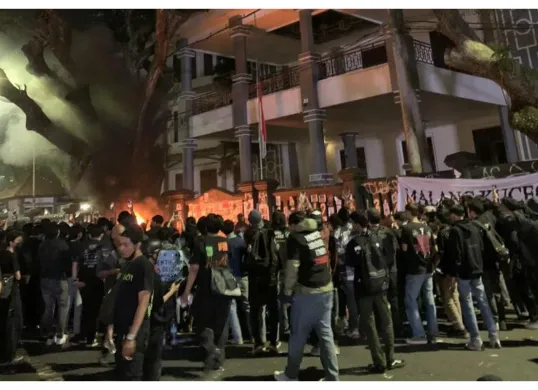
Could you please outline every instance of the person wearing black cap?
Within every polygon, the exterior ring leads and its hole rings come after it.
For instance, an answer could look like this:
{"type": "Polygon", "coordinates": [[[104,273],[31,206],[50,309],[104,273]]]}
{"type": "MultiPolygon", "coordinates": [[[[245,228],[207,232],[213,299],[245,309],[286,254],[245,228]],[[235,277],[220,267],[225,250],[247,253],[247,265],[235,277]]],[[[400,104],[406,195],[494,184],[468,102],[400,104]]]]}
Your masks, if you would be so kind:
{"type": "Polygon", "coordinates": [[[375,226],[369,230],[369,219],[377,223],[376,214],[371,209],[368,216],[363,213],[353,212],[350,216],[355,229],[359,234],[353,237],[346,246],[346,265],[354,268],[354,283],[360,310],[360,319],[367,335],[367,339],[373,363],[367,368],[373,373],[383,373],[388,370],[404,367],[405,361],[394,359],[394,332],[390,306],[387,296],[390,282],[389,274],[390,268],[395,262],[396,253],[392,237],[380,228],[375,226]],[[382,330],[385,343],[385,352],[381,346],[376,325],[382,330]],[[376,324],[376,313],[380,323],[376,324]]]}
{"type": "Polygon", "coordinates": [[[142,254],[141,249],[144,233],[139,226],[131,225],[126,228],[119,238],[119,252],[126,262],[118,277],[117,293],[114,308],[114,329],[116,333],[116,368],[118,379],[132,381],[141,380],[143,375],[144,353],[148,343],[150,323],[149,318],[150,308],[154,286],[154,271],[151,262],[142,254]]]}

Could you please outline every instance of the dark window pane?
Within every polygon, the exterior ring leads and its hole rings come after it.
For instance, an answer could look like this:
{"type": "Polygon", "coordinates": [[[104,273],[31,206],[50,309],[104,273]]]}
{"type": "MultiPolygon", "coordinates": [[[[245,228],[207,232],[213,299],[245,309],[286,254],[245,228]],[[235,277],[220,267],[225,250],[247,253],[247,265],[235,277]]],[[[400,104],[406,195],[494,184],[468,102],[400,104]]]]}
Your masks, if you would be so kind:
{"type": "Polygon", "coordinates": [[[183,174],[181,173],[179,173],[175,175],[175,189],[178,190],[182,188],[183,188],[183,174]]]}
{"type": "Polygon", "coordinates": [[[473,132],[473,137],[475,148],[475,152],[481,162],[485,165],[501,164],[507,162],[506,150],[501,127],[490,128],[475,130],[473,132]]]}
{"type": "Polygon", "coordinates": [[[205,53],[204,54],[204,76],[209,76],[213,74],[213,55],[205,53]]]}
{"type": "Polygon", "coordinates": [[[196,57],[197,56],[193,57],[192,56],[191,63],[191,71],[192,79],[195,79],[197,76],[197,69],[196,64],[197,66],[196,57]]]}
{"type": "Polygon", "coordinates": [[[179,116],[177,111],[176,110],[173,114],[173,137],[174,143],[180,142],[179,141],[179,116]]]}
{"type": "Polygon", "coordinates": [[[374,48],[363,50],[361,54],[362,54],[363,68],[366,68],[387,63],[387,54],[385,46],[379,46],[374,48]]]}
{"type": "Polygon", "coordinates": [[[209,169],[205,170],[201,170],[200,173],[200,187],[201,193],[204,193],[212,189],[217,187],[217,170],[215,169],[209,169]]]}
{"type": "MultiPolygon", "coordinates": [[[[430,155],[432,160],[431,162],[433,171],[435,172],[437,171],[436,167],[434,150],[433,145],[433,141],[432,137],[427,137],[427,144],[430,155]]],[[[401,146],[402,144],[402,155],[404,164],[408,164],[409,162],[407,149],[406,145],[406,141],[402,141],[401,146]]]]}

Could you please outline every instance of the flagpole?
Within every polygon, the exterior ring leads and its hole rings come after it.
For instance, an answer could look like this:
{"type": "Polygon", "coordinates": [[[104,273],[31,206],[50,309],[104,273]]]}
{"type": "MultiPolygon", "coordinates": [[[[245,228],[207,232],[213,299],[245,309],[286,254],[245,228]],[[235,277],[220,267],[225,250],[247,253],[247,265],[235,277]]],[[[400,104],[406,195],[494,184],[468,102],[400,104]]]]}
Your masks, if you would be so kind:
{"type": "Polygon", "coordinates": [[[259,84],[260,80],[259,79],[259,62],[257,59],[256,64],[256,86],[258,102],[258,138],[259,146],[260,168],[260,180],[264,180],[263,165],[262,142],[264,142],[262,139],[262,133],[261,128],[262,124],[261,105],[261,100],[259,84]]]}

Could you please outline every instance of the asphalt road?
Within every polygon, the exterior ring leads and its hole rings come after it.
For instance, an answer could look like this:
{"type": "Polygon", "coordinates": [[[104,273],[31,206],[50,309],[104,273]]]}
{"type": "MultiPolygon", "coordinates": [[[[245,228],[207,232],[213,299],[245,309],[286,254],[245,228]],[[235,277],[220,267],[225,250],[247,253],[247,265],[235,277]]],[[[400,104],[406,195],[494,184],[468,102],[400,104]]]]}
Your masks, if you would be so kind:
{"type": "MultiPolygon", "coordinates": [[[[506,380],[517,380],[534,381],[538,380],[538,332],[524,329],[519,324],[511,323],[512,330],[501,332],[502,350],[487,349],[481,352],[471,352],[463,349],[463,340],[444,339],[435,346],[407,346],[400,339],[396,348],[397,358],[405,359],[407,366],[383,375],[369,373],[364,369],[371,361],[370,354],[364,344],[342,346],[339,358],[341,380],[350,381],[387,380],[400,381],[423,380],[427,381],[466,380],[475,381],[478,377],[488,374],[494,374],[506,380]]],[[[73,348],[65,350],[47,349],[40,343],[27,341],[24,345],[25,360],[16,366],[0,367],[0,381],[81,381],[114,380],[113,370],[98,365],[99,351],[73,348]]],[[[227,347],[227,360],[224,372],[214,379],[229,381],[249,381],[272,380],[272,372],[285,368],[287,344],[283,343],[281,356],[263,356],[255,358],[249,355],[250,345],[227,347]]],[[[163,358],[163,380],[201,380],[202,376],[200,351],[197,347],[184,345],[165,352],[163,358]]],[[[319,358],[305,355],[299,380],[320,380],[323,375],[319,358]]],[[[486,341],[488,337],[484,332],[483,336],[486,341]]],[[[310,352],[308,345],[304,352],[310,352]]]]}

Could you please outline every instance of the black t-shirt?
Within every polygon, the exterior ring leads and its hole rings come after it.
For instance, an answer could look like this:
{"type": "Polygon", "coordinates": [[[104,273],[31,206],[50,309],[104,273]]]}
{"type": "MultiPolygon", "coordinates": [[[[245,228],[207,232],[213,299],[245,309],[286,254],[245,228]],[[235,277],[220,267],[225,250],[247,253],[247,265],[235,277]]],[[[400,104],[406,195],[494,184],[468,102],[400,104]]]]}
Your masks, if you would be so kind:
{"type": "Polygon", "coordinates": [[[432,230],[426,223],[420,222],[410,222],[402,227],[402,232],[401,243],[407,245],[407,251],[403,253],[404,260],[406,264],[407,274],[418,275],[433,272],[434,265],[433,261],[435,244],[435,237],[432,230]]]}
{"type": "Polygon", "coordinates": [[[99,279],[97,275],[97,270],[98,264],[102,262],[104,255],[102,245],[100,241],[89,238],[82,242],[79,248],[79,252],[76,258],[79,268],[78,277],[82,282],[93,283],[97,282],[99,279]]]}
{"type": "Polygon", "coordinates": [[[5,250],[0,253],[0,270],[3,275],[13,275],[15,272],[20,271],[20,267],[18,257],[17,255],[7,250],[5,250]]]}
{"type": "Polygon", "coordinates": [[[325,286],[332,281],[331,266],[327,247],[319,231],[308,231],[306,232],[294,232],[290,234],[287,243],[287,250],[288,260],[299,260],[300,262],[297,281],[300,285],[311,288],[320,288],[325,286]]]}
{"type": "Polygon", "coordinates": [[[216,235],[209,234],[206,236],[200,237],[196,240],[192,257],[190,261],[190,265],[199,265],[199,269],[196,281],[198,287],[197,294],[207,294],[211,292],[211,275],[210,268],[225,267],[229,267],[228,258],[228,246],[227,239],[216,235]]]}
{"type": "MultiPolygon", "coordinates": [[[[153,294],[154,286],[154,271],[153,266],[149,260],[143,256],[141,256],[126,263],[118,277],[118,287],[115,305],[114,321],[114,325],[119,332],[126,332],[132,324],[138,305],[138,294],[142,291],[148,291],[153,294]]],[[[148,318],[152,308],[148,307],[148,318]]]]}

